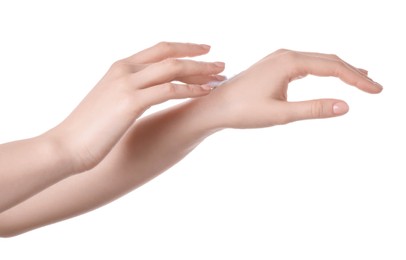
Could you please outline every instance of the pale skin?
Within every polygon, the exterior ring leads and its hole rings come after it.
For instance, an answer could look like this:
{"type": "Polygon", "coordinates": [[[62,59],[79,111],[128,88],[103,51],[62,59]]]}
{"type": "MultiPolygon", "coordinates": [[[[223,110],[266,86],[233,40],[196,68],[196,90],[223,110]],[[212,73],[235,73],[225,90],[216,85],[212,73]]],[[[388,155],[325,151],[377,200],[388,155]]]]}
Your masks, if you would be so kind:
{"type": "Polygon", "coordinates": [[[318,76],[333,76],[368,93],[378,93],[382,91],[382,86],[370,79],[366,70],[355,68],[334,55],[298,52],[289,50],[277,50],[214,90],[206,83],[225,80],[219,75],[224,69],[224,62],[201,62],[179,58],[203,55],[211,48],[206,45],[163,42],[115,63],[101,80],[70,115],[60,125],[37,137],[0,145],[0,236],[5,237],[15,236],[33,229],[82,214],[106,204],[131,191],[162,173],[182,159],[207,137],[225,128],[254,128],[275,126],[300,120],[335,117],[345,114],[349,108],[345,102],[337,99],[326,99],[292,102],[287,101],[287,90],[290,82],[310,74],[318,76]],[[193,98],[181,104],[137,120],[145,110],[153,105],[178,98],[193,98]]]}

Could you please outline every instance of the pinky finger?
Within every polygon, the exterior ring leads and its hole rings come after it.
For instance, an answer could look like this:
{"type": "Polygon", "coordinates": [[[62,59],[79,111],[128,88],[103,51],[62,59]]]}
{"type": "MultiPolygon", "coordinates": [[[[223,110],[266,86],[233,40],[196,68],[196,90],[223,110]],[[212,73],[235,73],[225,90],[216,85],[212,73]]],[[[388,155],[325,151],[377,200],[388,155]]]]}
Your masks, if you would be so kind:
{"type": "Polygon", "coordinates": [[[212,88],[207,85],[184,84],[168,83],[161,84],[151,87],[144,89],[139,90],[140,94],[139,97],[142,98],[142,102],[148,106],[159,104],[172,99],[177,99],[192,98],[204,96],[210,93],[212,88]]]}
{"type": "Polygon", "coordinates": [[[184,83],[191,84],[207,84],[211,82],[219,82],[223,81],[227,79],[225,76],[216,74],[217,75],[201,75],[185,77],[179,78],[175,80],[177,80],[184,83]]]}
{"type": "Polygon", "coordinates": [[[358,72],[359,71],[366,76],[368,75],[368,71],[364,69],[360,68],[357,68],[358,72]]]}

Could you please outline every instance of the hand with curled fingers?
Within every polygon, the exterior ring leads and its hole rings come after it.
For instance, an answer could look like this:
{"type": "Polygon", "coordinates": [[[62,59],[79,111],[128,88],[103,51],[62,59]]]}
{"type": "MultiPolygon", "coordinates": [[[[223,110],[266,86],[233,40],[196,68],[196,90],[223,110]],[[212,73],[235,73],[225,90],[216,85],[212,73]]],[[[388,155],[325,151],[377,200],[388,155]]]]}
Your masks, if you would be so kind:
{"type": "Polygon", "coordinates": [[[81,172],[94,167],[104,158],[139,116],[147,109],[153,105],[161,103],[171,99],[194,98],[204,96],[211,92],[211,87],[205,84],[211,81],[225,80],[218,74],[224,70],[224,62],[202,62],[178,58],[198,56],[208,53],[210,46],[201,44],[162,42],[125,59],[120,60],[114,63],[105,75],[71,114],[60,124],[51,130],[47,134],[59,142],[61,147],[68,156],[73,172],[81,172]],[[172,81],[182,82],[184,83],[176,83],[172,81]]]}
{"type": "Polygon", "coordinates": [[[316,53],[307,53],[281,49],[267,56],[246,70],[222,84],[209,96],[196,102],[209,103],[207,107],[216,107],[216,111],[210,119],[213,128],[258,128],[284,124],[299,120],[334,117],[345,114],[349,108],[345,102],[337,99],[322,99],[294,102],[287,102],[287,92],[289,83],[295,79],[299,79],[308,75],[337,77],[344,82],[368,93],[378,93],[382,91],[382,86],[370,79],[366,70],[355,68],[335,55],[316,53]]]}

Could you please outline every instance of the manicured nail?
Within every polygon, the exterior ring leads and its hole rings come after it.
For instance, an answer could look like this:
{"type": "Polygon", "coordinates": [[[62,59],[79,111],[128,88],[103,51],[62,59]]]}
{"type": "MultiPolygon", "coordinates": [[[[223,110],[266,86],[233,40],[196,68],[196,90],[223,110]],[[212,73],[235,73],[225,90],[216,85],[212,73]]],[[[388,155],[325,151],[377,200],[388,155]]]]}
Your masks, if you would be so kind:
{"type": "Polygon", "coordinates": [[[225,65],[225,63],[223,62],[214,62],[214,64],[215,66],[223,68],[225,65]]]}
{"type": "Polygon", "coordinates": [[[338,102],[333,105],[333,113],[337,115],[340,115],[345,113],[348,112],[349,108],[347,104],[343,102],[338,102]]]}
{"type": "Polygon", "coordinates": [[[222,81],[212,81],[208,83],[209,84],[206,84],[210,86],[212,90],[214,90],[222,84],[222,81]]]}
{"type": "Polygon", "coordinates": [[[204,50],[208,50],[212,47],[211,46],[204,44],[200,44],[200,45],[204,50]]]}
{"type": "Polygon", "coordinates": [[[373,83],[376,88],[380,90],[384,89],[383,88],[383,86],[376,82],[373,83]]]}
{"type": "Polygon", "coordinates": [[[214,78],[219,81],[223,81],[227,79],[227,77],[222,75],[214,75],[214,78]]]}
{"type": "Polygon", "coordinates": [[[201,88],[206,91],[212,90],[212,86],[205,84],[200,86],[202,87],[201,88]]]}
{"type": "Polygon", "coordinates": [[[364,69],[360,68],[358,68],[359,71],[365,75],[368,75],[368,71],[364,69]]]}

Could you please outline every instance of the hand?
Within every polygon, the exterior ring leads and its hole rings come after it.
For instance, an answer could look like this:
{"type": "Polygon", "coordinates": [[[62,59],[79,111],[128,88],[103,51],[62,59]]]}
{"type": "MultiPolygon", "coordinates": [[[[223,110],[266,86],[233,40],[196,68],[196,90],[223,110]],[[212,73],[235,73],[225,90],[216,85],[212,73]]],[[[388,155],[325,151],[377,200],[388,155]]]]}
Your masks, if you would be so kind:
{"type": "Polygon", "coordinates": [[[216,106],[216,113],[213,113],[215,128],[258,128],[290,123],[297,120],[334,117],[345,114],[348,110],[348,106],[344,101],[333,99],[324,99],[296,102],[287,102],[287,95],[288,84],[292,81],[310,74],[318,76],[336,76],[346,83],[369,93],[378,93],[382,91],[382,86],[368,78],[366,70],[355,68],[334,55],[299,52],[281,49],[266,57],[235,77],[225,82],[220,86],[208,97],[203,99],[210,102],[209,107],[216,106]]]}
{"type": "Polygon", "coordinates": [[[225,79],[217,74],[224,70],[224,63],[218,62],[209,63],[175,58],[196,56],[205,54],[209,51],[210,47],[206,45],[175,43],[167,43],[163,42],[115,63],[101,80],[65,121],[46,134],[57,141],[68,158],[70,164],[74,173],[85,171],[97,165],[108,153],[139,116],[151,106],[172,99],[201,97],[210,93],[211,89],[208,85],[199,85],[215,80],[225,79]],[[187,84],[174,84],[174,80],[183,82],[187,84]]]}

